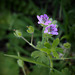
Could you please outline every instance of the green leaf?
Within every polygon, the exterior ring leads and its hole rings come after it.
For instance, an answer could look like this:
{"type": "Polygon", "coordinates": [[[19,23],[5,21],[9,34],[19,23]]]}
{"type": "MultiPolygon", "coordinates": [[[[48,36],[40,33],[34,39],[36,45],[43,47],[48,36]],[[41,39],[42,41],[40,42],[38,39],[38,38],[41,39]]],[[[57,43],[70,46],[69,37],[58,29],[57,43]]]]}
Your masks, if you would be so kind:
{"type": "Polygon", "coordinates": [[[37,61],[47,65],[49,65],[49,61],[48,57],[44,54],[42,54],[38,57],[40,58],[37,58],[37,61]]]}
{"type": "Polygon", "coordinates": [[[31,56],[35,58],[39,57],[40,53],[40,51],[35,51],[33,52],[32,52],[31,56]]]}
{"type": "Polygon", "coordinates": [[[51,47],[50,43],[46,42],[45,41],[44,46],[50,49],[51,47]]]}
{"type": "Polygon", "coordinates": [[[38,41],[36,47],[40,49],[44,47],[42,43],[43,42],[38,41]]]}
{"type": "Polygon", "coordinates": [[[58,53],[56,51],[52,51],[54,58],[55,56],[58,60],[59,56],[58,53]]]}
{"type": "Polygon", "coordinates": [[[50,52],[51,54],[51,50],[47,48],[42,48],[39,50],[49,54],[50,52]]]}
{"type": "Polygon", "coordinates": [[[57,47],[57,46],[59,43],[59,38],[58,38],[54,40],[52,46],[53,48],[57,47]]]}
{"type": "Polygon", "coordinates": [[[33,72],[32,70],[29,75],[49,75],[50,69],[42,66],[38,67],[39,66],[34,66],[33,68],[33,72]]]}
{"type": "Polygon", "coordinates": [[[49,73],[52,75],[72,75],[70,70],[68,68],[64,68],[62,71],[54,70],[54,72],[49,73]]]}
{"type": "Polygon", "coordinates": [[[33,52],[32,52],[31,56],[37,59],[36,60],[36,61],[49,65],[49,61],[48,58],[44,52],[39,51],[35,51],[33,52]]]}
{"type": "Polygon", "coordinates": [[[60,40],[67,39],[69,38],[69,35],[64,35],[63,38],[62,36],[60,40]]]}
{"type": "Polygon", "coordinates": [[[16,61],[15,63],[15,60],[13,58],[5,57],[3,53],[0,52],[0,75],[19,75],[19,67],[17,63],[16,61]]]}
{"type": "Polygon", "coordinates": [[[25,57],[20,57],[13,55],[6,55],[5,53],[5,56],[8,56],[16,59],[20,59],[24,61],[36,64],[46,67],[51,68],[49,66],[42,63],[38,62],[33,59],[25,57]]]}
{"type": "Polygon", "coordinates": [[[60,71],[56,70],[53,71],[55,72],[51,72],[50,75],[62,75],[62,73],[60,71]]]}
{"type": "Polygon", "coordinates": [[[62,53],[63,53],[63,49],[61,48],[56,48],[56,51],[62,53]]]}
{"type": "Polygon", "coordinates": [[[64,68],[62,71],[62,74],[65,75],[72,75],[70,70],[68,68],[64,68]]]}

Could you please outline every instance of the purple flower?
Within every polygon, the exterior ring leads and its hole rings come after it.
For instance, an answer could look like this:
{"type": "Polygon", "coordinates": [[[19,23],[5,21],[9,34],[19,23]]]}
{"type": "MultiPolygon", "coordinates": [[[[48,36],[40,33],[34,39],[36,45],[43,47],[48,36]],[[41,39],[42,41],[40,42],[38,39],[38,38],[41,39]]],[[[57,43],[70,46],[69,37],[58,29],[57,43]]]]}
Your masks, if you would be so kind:
{"type": "Polygon", "coordinates": [[[45,14],[43,15],[38,16],[37,14],[38,21],[39,19],[38,24],[48,25],[50,25],[48,24],[52,22],[50,21],[48,16],[45,14]]]}
{"type": "Polygon", "coordinates": [[[47,26],[44,31],[44,33],[46,33],[54,35],[58,35],[58,32],[56,31],[58,31],[56,27],[56,25],[52,24],[48,26],[47,26]]]}

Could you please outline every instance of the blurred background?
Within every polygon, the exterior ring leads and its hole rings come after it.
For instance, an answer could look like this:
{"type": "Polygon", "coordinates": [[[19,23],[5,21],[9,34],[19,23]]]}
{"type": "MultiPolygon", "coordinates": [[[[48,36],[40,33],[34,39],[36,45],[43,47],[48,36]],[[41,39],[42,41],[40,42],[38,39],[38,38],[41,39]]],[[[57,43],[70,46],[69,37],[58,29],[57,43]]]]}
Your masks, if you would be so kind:
{"type": "MultiPolygon", "coordinates": [[[[17,29],[22,31],[24,37],[29,41],[31,40],[31,35],[27,33],[27,26],[33,26],[35,29],[34,35],[34,39],[33,42],[35,46],[39,40],[40,42],[41,38],[41,31],[42,27],[37,23],[38,21],[36,16],[39,15],[44,14],[46,13],[49,17],[53,18],[53,19],[58,21],[59,28],[59,35],[57,36],[55,36],[51,39],[59,37],[61,39],[61,43],[65,43],[68,42],[72,45],[71,46],[70,50],[66,51],[68,52],[67,58],[68,56],[73,57],[75,57],[75,4],[74,0],[0,0],[0,75],[23,75],[22,69],[18,67],[16,59],[10,58],[3,55],[6,54],[10,54],[17,55],[17,52],[20,52],[21,55],[25,57],[31,57],[31,54],[34,50],[34,48],[33,48],[26,43],[26,42],[21,39],[15,37],[13,33],[14,31],[12,30],[17,29]]],[[[61,71],[61,75],[62,75],[63,72],[63,75],[75,75],[75,60],[73,59],[69,59],[71,60],[55,61],[54,62],[54,68],[55,68],[59,71],[61,71]]],[[[48,75],[48,68],[42,67],[36,67],[38,66],[31,63],[25,62],[25,65],[24,65],[27,75],[48,75]]],[[[53,75],[58,75],[57,71],[56,73],[52,74],[53,75]]]]}

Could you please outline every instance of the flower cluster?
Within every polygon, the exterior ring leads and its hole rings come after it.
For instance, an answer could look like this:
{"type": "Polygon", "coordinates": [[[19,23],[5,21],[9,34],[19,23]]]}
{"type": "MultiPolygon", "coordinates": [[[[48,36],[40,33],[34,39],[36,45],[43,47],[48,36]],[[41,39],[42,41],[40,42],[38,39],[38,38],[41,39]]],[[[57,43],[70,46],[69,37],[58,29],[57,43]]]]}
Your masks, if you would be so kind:
{"type": "Polygon", "coordinates": [[[56,31],[58,31],[56,27],[56,25],[52,24],[48,26],[45,28],[44,34],[45,33],[46,33],[54,35],[58,35],[58,32],[56,31]]]}
{"type": "Polygon", "coordinates": [[[48,27],[45,27],[44,33],[46,33],[54,35],[58,35],[58,32],[56,31],[58,31],[56,23],[58,21],[52,21],[52,18],[48,19],[50,18],[45,14],[43,15],[38,16],[37,14],[38,21],[39,19],[38,24],[44,25],[42,26],[46,25],[48,27]]]}
{"type": "Polygon", "coordinates": [[[50,25],[48,24],[52,22],[50,21],[48,16],[45,14],[43,15],[38,16],[37,14],[38,21],[39,19],[38,24],[48,25],[50,25]]]}

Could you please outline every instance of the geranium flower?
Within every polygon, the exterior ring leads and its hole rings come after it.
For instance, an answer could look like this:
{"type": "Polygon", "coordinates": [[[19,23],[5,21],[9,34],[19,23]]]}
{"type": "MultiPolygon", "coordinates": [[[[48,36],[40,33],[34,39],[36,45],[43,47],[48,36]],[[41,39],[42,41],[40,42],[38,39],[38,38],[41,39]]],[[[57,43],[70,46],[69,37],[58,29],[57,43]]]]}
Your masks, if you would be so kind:
{"type": "Polygon", "coordinates": [[[58,35],[58,32],[56,31],[58,31],[56,27],[56,25],[52,24],[48,26],[47,26],[44,31],[44,33],[46,33],[54,35],[58,35]]]}
{"type": "Polygon", "coordinates": [[[45,14],[43,15],[38,16],[37,14],[38,21],[39,19],[38,24],[46,25],[50,25],[48,24],[52,22],[50,21],[48,16],[45,14]]]}

